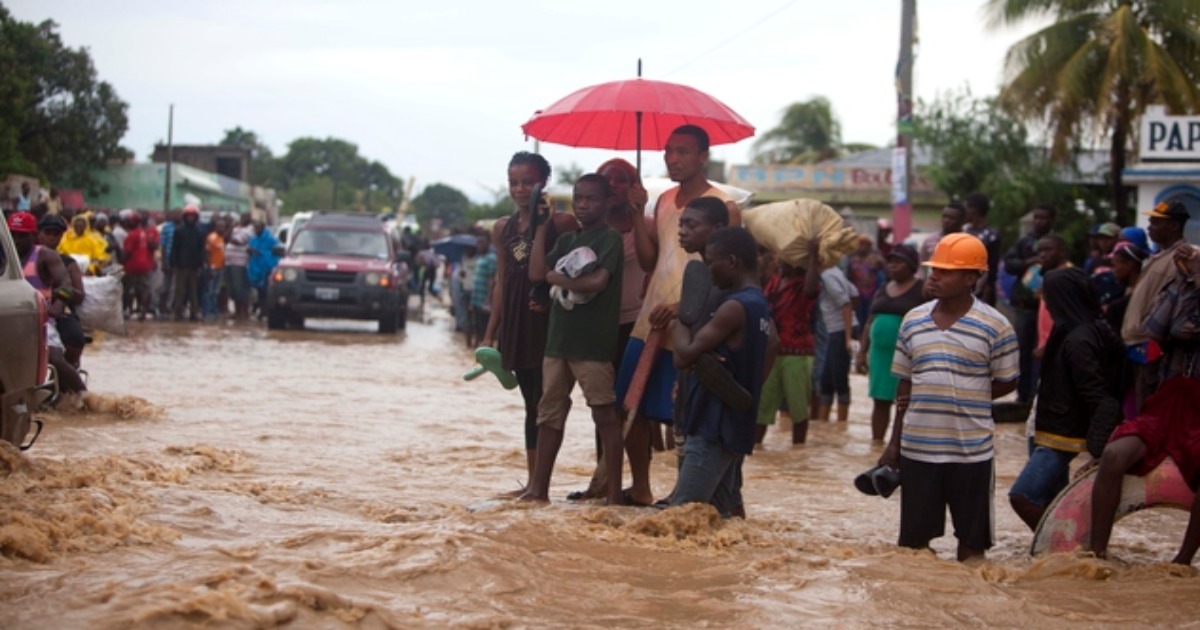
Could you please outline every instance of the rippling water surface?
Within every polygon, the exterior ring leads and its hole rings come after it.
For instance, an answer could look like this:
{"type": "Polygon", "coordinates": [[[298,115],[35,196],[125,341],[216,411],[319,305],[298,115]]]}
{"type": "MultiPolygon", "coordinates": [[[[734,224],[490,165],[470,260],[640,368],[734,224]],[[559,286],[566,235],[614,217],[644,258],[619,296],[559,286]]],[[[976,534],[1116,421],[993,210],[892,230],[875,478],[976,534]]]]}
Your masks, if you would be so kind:
{"type": "MultiPolygon", "coordinates": [[[[862,377],[854,376],[855,398],[850,425],[814,424],[808,446],[793,448],[783,433],[774,433],[745,466],[749,520],[723,522],[704,505],[664,511],[566,503],[537,508],[492,499],[524,479],[520,396],[484,378],[468,384],[459,378],[472,364],[443,311],[432,309],[399,337],[377,335],[373,325],[313,321],[307,331],[269,332],[257,328],[136,324],[127,338],[103,338],[84,355],[94,394],[81,408],[50,414],[41,440],[27,455],[0,448],[0,628],[236,627],[751,627],[810,626],[1179,627],[1200,625],[1200,583],[1194,570],[1166,565],[1182,536],[1187,514],[1169,511],[1142,512],[1117,525],[1111,562],[1070,556],[1029,559],[1030,534],[1007,506],[1005,494],[1024,461],[1022,427],[1001,425],[998,438],[997,543],[985,562],[968,567],[952,561],[953,539],[934,542],[939,557],[895,548],[899,502],[857,494],[850,480],[879,456],[869,440],[869,406],[862,377]]],[[[593,461],[590,417],[577,400],[555,476],[554,498],[584,486],[593,461]]],[[[666,493],[674,481],[674,457],[659,454],[652,469],[656,492],[666,493]]]]}

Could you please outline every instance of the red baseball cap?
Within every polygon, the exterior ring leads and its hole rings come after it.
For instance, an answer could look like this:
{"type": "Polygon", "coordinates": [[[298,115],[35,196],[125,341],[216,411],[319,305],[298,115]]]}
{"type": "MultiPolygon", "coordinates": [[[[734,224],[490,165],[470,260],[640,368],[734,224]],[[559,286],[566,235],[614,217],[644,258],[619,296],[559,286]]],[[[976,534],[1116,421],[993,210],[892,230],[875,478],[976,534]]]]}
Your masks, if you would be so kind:
{"type": "Polygon", "coordinates": [[[32,213],[21,211],[9,215],[7,223],[9,230],[14,233],[37,233],[37,221],[32,213]]]}

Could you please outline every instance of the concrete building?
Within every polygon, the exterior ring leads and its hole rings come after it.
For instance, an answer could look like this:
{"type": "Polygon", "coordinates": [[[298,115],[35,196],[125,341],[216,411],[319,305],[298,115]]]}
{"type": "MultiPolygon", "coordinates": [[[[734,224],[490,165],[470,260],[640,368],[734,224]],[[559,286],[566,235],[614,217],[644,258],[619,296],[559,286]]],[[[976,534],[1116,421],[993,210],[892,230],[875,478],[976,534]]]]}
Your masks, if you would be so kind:
{"type": "MultiPolygon", "coordinates": [[[[278,203],[274,189],[256,187],[227,176],[202,170],[185,164],[176,163],[172,167],[171,186],[168,205],[172,208],[181,208],[188,203],[198,204],[204,217],[213,212],[238,213],[256,211],[260,218],[273,225],[276,221],[278,203]]],[[[104,192],[88,198],[89,207],[112,210],[130,208],[158,213],[164,209],[166,177],[166,163],[135,163],[131,164],[114,164],[93,173],[104,192]]]]}
{"type": "MultiPolygon", "coordinates": [[[[842,212],[849,208],[855,217],[872,219],[892,216],[892,148],[879,148],[815,164],[789,165],[735,165],[730,168],[728,183],[755,192],[755,204],[797,198],[816,198],[842,212]]],[[[913,207],[912,226],[915,232],[928,232],[938,229],[941,211],[947,201],[947,196],[919,174],[920,170],[932,163],[930,152],[921,146],[913,149],[914,175],[910,184],[910,201],[913,207]]],[[[1091,151],[1078,154],[1074,170],[1066,168],[1060,176],[1065,182],[1103,186],[1108,160],[1107,152],[1091,151]]]]}
{"type": "MultiPolygon", "coordinates": [[[[244,182],[250,182],[252,153],[250,149],[229,145],[173,145],[171,153],[173,164],[182,164],[244,182]]],[[[167,163],[167,145],[157,144],[151,157],[151,161],[157,163],[167,163]]]]}

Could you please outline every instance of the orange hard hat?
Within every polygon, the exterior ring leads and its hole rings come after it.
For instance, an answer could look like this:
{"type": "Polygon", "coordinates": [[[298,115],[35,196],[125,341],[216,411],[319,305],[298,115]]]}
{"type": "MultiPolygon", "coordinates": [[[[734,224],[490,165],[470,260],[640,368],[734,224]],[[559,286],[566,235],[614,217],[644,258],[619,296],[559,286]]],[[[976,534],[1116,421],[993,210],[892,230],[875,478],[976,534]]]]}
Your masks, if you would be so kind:
{"type": "Polygon", "coordinates": [[[930,260],[922,264],[928,267],[951,270],[973,270],[986,271],[988,267],[988,260],[986,248],[981,240],[974,236],[964,233],[955,233],[944,236],[940,239],[930,260]]]}

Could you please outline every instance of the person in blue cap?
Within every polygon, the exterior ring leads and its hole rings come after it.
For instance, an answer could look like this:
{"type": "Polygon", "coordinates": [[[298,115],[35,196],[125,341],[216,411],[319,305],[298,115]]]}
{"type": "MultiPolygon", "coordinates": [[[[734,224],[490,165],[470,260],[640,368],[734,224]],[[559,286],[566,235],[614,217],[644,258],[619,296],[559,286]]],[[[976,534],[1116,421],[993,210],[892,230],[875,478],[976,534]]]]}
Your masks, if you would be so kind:
{"type": "Polygon", "coordinates": [[[1129,242],[1135,245],[1142,250],[1152,253],[1157,249],[1152,247],[1145,230],[1139,227],[1133,226],[1121,229],[1119,240],[1129,242]]]}

